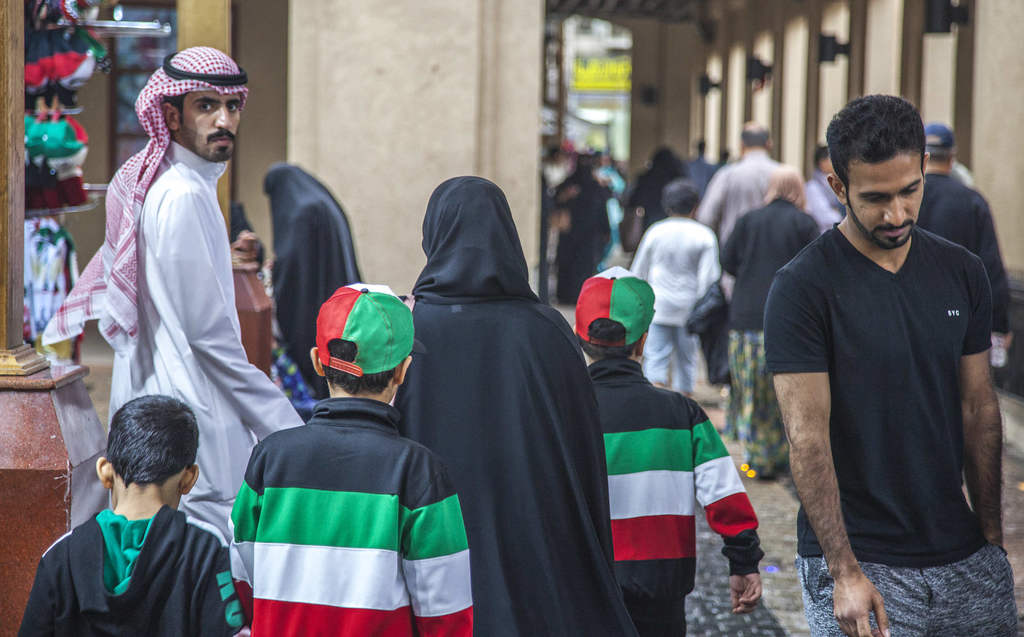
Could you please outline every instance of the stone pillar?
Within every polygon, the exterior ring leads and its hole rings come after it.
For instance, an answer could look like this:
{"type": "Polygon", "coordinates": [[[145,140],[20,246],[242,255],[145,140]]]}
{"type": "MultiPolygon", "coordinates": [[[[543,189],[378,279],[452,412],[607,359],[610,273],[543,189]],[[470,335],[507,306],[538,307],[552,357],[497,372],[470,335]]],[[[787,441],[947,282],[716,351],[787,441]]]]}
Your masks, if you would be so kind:
{"type": "Polygon", "coordinates": [[[866,23],[865,75],[863,93],[868,94],[882,93],[896,95],[900,90],[900,61],[903,11],[903,0],[868,0],[866,23]]]}
{"type": "Polygon", "coordinates": [[[975,39],[977,16],[977,3],[973,0],[961,0],[960,5],[967,8],[969,19],[968,23],[956,26],[955,76],[953,114],[953,123],[957,144],[957,154],[960,161],[969,167],[973,167],[973,140],[974,116],[973,102],[975,91],[975,76],[974,72],[975,56],[975,39]]]}
{"type": "MultiPolygon", "coordinates": [[[[1006,0],[997,2],[977,2],[970,18],[977,36],[975,43],[973,97],[973,169],[978,189],[989,201],[994,217],[1005,266],[1010,270],[1024,270],[1024,216],[1018,212],[1024,196],[1020,178],[1024,171],[1024,156],[1020,153],[1022,134],[1014,127],[1012,114],[1019,112],[1024,96],[1024,40],[1019,34],[1020,25],[1024,24],[1024,2],[1006,0]]],[[[959,147],[964,143],[961,137],[957,142],[959,147]]]]}
{"type": "Polygon", "coordinates": [[[813,155],[819,139],[818,129],[819,123],[821,73],[820,68],[818,46],[822,23],[822,0],[809,0],[806,11],[807,27],[806,81],[805,86],[806,96],[805,103],[803,152],[800,163],[794,164],[803,174],[806,179],[812,174],[814,168],[813,155]]]}
{"type": "Polygon", "coordinates": [[[807,72],[812,52],[808,50],[809,30],[807,15],[794,13],[789,15],[785,29],[785,39],[783,63],[785,68],[783,91],[783,125],[778,140],[781,146],[781,161],[799,170],[803,170],[806,138],[805,132],[807,125],[807,72]]]}
{"type": "Polygon", "coordinates": [[[776,0],[773,10],[773,67],[772,90],[772,109],[771,133],[773,140],[771,154],[774,159],[781,161],[782,157],[782,142],[785,124],[784,111],[784,102],[786,75],[786,60],[785,53],[786,41],[787,11],[788,3],[776,0]]]}
{"type": "Polygon", "coordinates": [[[902,37],[901,56],[900,91],[902,96],[920,108],[921,104],[924,24],[924,0],[903,0],[902,37]]]}
{"type": "MultiPolygon", "coordinates": [[[[232,51],[231,42],[231,0],[177,0],[177,46],[179,50],[195,46],[208,46],[216,48],[230,55],[232,51]]],[[[230,212],[232,169],[229,162],[228,168],[218,182],[218,198],[227,226],[230,219],[230,212]]]]}
{"type": "Polygon", "coordinates": [[[90,465],[104,446],[105,437],[82,381],[88,369],[78,366],[49,368],[49,363],[23,342],[23,247],[24,215],[23,122],[21,108],[11,106],[23,103],[24,79],[23,2],[8,2],[0,4],[0,32],[3,36],[3,54],[0,58],[0,103],[7,106],[0,117],[0,138],[5,142],[0,157],[0,175],[5,187],[0,188],[0,240],[6,253],[0,287],[0,413],[5,414],[0,420],[0,547],[0,625],[4,634],[13,635],[19,625],[38,562],[45,549],[71,526],[82,522],[105,505],[104,493],[90,465]]]}
{"type": "Polygon", "coordinates": [[[731,147],[729,132],[729,114],[732,90],[731,85],[733,81],[731,69],[730,54],[733,35],[733,17],[727,7],[723,7],[723,13],[722,18],[719,22],[716,46],[721,63],[719,96],[718,141],[719,153],[725,150],[730,150],[730,160],[735,160],[736,156],[731,147]]]}
{"type": "Polygon", "coordinates": [[[409,291],[425,261],[420,248],[422,217],[430,194],[444,179],[475,173],[495,181],[508,197],[529,264],[536,264],[539,215],[538,187],[540,92],[544,5],[541,0],[440,0],[426,4],[418,0],[398,0],[375,4],[372,12],[357,0],[307,0],[289,3],[288,160],[300,164],[321,179],[343,202],[353,227],[362,272],[367,279],[390,284],[398,293],[409,291]]]}
{"type": "Polygon", "coordinates": [[[864,94],[867,39],[867,0],[849,0],[849,24],[848,41],[850,45],[850,49],[847,82],[847,100],[851,100],[864,94]]]}

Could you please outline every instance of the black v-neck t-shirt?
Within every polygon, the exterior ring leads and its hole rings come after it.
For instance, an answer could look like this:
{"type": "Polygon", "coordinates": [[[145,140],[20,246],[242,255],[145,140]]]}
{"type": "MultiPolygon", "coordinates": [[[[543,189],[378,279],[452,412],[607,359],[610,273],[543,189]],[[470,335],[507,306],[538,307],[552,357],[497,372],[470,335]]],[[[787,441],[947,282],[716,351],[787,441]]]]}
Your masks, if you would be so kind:
{"type": "MultiPolygon", "coordinates": [[[[773,373],[828,372],[831,392],[830,437],[845,524],[855,556],[862,561],[919,568],[950,563],[968,556],[984,544],[979,522],[967,503],[962,490],[963,442],[959,366],[961,356],[983,352],[990,346],[991,298],[987,276],[980,260],[964,248],[915,227],[906,261],[896,274],[886,271],[857,250],[835,227],[813,242],[776,274],[765,310],[765,341],[768,370],[773,373]]],[[[823,554],[802,507],[798,516],[798,552],[803,557],[823,554]]]]}

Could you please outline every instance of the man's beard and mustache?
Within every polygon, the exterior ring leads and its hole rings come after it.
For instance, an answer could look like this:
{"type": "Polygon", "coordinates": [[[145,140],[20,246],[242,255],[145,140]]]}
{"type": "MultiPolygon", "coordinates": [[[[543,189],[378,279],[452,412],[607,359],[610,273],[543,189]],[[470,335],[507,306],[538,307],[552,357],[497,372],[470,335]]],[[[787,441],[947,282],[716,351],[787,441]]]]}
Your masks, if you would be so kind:
{"type": "Polygon", "coordinates": [[[234,146],[235,135],[226,130],[220,130],[207,137],[208,150],[209,156],[205,157],[207,160],[219,162],[226,161],[232,158],[234,146]],[[217,140],[227,139],[233,142],[231,145],[226,147],[214,147],[213,145],[217,140]]]}
{"type": "Polygon", "coordinates": [[[912,229],[914,225],[914,221],[909,219],[899,226],[888,224],[883,224],[869,230],[862,224],[857,215],[853,210],[852,206],[848,206],[848,212],[851,219],[861,233],[877,246],[883,249],[889,250],[901,247],[908,242],[912,234],[912,229]],[[884,232],[901,229],[908,228],[911,230],[898,237],[894,238],[883,235],[884,232]]]}

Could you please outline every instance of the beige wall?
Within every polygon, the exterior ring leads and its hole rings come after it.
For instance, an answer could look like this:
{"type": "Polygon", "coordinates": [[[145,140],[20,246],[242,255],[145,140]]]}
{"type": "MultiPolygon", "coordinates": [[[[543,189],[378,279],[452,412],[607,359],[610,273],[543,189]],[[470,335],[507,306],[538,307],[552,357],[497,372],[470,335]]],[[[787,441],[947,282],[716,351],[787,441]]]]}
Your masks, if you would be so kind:
{"type": "Polygon", "coordinates": [[[1020,25],[1024,24],[1024,3],[1017,0],[990,0],[977,3],[977,14],[973,17],[977,34],[975,60],[973,148],[974,172],[978,189],[989,200],[995,219],[997,232],[1006,268],[1019,270],[1024,269],[1024,216],[1019,213],[1024,194],[1021,177],[1024,173],[1024,157],[1021,153],[1022,135],[1013,115],[1019,113],[1024,99],[1024,44],[1019,32],[1020,25]]]}
{"type": "MultiPolygon", "coordinates": [[[[89,151],[83,166],[83,179],[84,183],[107,184],[112,176],[110,165],[111,105],[110,96],[111,85],[110,76],[97,71],[78,93],[79,104],[83,107],[83,112],[76,117],[89,134],[89,151]]],[[[90,211],[66,215],[65,224],[75,241],[80,269],[84,269],[88,261],[101,247],[105,232],[105,200],[100,198],[98,206],[90,211]]]]}
{"type": "Polygon", "coordinates": [[[630,113],[630,174],[635,175],[642,171],[656,148],[665,144],[681,157],[687,157],[691,152],[691,96],[696,86],[696,76],[699,70],[692,70],[681,60],[694,60],[700,53],[696,29],[690,24],[667,24],[652,20],[624,20],[617,22],[632,31],[633,42],[632,59],[632,99],[630,113]],[[658,87],[658,101],[653,104],[645,104],[640,96],[644,88],[650,86],[658,87]]]}
{"type": "Polygon", "coordinates": [[[903,0],[869,0],[867,18],[867,32],[868,44],[866,48],[865,73],[865,94],[881,93],[898,94],[900,85],[900,59],[903,6],[903,0]]]}
{"type": "Polygon", "coordinates": [[[279,0],[245,0],[237,5],[234,40],[235,46],[234,57],[248,74],[250,94],[243,114],[235,163],[235,199],[243,204],[255,232],[264,242],[268,251],[272,249],[272,233],[268,201],[261,186],[269,165],[286,159],[286,109],[288,17],[287,3],[279,0]]]}
{"type": "Polygon", "coordinates": [[[408,0],[374,3],[372,12],[358,0],[306,0],[290,3],[288,58],[288,158],[321,177],[339,198],[352,222],[361,269],[367,279],[387,283],[400,292],[409,290],[422,267],[421,224],[428,196],[441,181],[458,175],[478,174],[495,180],[507,194],[530,265],[536,261],[538,222],[538,159],[543,3],[539,0],[440,0],[430,3],[408,0]]]}

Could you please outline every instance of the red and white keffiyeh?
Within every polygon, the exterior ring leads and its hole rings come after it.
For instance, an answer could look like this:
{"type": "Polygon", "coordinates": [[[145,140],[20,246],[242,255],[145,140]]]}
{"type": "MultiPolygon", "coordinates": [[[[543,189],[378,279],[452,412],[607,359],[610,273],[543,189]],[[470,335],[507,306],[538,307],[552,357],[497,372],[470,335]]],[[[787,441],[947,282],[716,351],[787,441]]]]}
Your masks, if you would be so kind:
{"type": "MultiPolygon", "coordinates": [[[[174,80],[161,68],[153,73],[137,99],[135,109],[141,125],[150,138],[144,149],[134,155],[117,171],[107,190],[105,239],[100,251],[91,259],[64,303],[51,320],[44,333],[43,342],[50,345],[81,334],[86,320],[99,319],[99,330],[116,351],[132,346],[138,333],[137,281],[138,277],[137,226],[147,191],[172,140],[161,110],[162,99],[197,91],[214,90],[223,95],[238,94],[243,106],[249,90],[244,86],[219,86],[196,80],[174,80]]],[[[192,47],[177,53],[170,62],[173,67],[187,72],[214,75],[235,75],[241,72],[239,66],[225,53],[211,47],[192,47]]]]}

